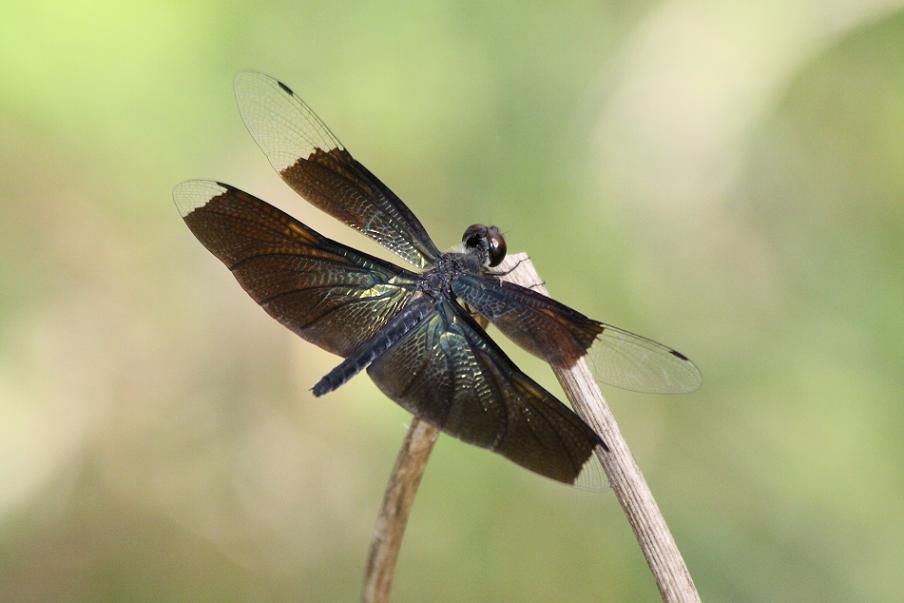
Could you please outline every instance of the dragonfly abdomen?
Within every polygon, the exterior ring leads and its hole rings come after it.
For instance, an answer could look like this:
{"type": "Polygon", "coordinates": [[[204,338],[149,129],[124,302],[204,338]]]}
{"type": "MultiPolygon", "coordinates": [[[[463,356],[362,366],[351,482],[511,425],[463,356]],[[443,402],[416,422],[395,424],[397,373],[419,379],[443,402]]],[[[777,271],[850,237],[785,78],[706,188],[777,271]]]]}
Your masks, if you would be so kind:
{"type": "Polygon", "coordinates": [[[433,311],[434,303],[429,297],[422,297],[414,301],[402,310],[369,340],[362,344],[343,361],[320,380],[312,389],[315,396],[320,396],[336,389],[360,372],[395,343],[400,340],[415,327],[425,317],[433,311]]]}

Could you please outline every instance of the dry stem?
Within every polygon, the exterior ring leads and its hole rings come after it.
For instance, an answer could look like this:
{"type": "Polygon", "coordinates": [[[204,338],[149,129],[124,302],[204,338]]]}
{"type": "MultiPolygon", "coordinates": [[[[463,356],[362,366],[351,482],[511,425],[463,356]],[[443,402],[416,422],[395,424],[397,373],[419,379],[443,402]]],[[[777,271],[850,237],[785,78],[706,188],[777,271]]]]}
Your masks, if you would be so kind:
{"type": "Polygon", "coordinates": [[[385,492],[383,501],[374,530],[368,557],[362,599],[367,603],[384,603],[388,601],[398,555],[411,507],[424,470],[439,432],[435,427],[414,417],[402,445],[385,492]]]}

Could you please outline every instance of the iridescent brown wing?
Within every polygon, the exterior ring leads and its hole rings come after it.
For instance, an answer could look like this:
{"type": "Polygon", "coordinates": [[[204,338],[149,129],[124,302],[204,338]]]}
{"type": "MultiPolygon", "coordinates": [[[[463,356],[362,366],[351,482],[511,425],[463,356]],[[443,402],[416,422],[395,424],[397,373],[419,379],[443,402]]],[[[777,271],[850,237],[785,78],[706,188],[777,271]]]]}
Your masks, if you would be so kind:
{"type": "Polygon", "coordinates": [[[202,244],[228,267],[241,285],[270,315],[302,337],[333,353],[345,356],[370,337],[408,302],[413,292],[416,274],[328,239],[271,205],[243,191],[219,182],[194,180],[178,184],[173,192],[175,203],[188,226],[202,244]]]}
{"type": "Polygon", "coordinates": [[[509,358],[492,342],[467,313],[452,301],[442,299],[431,313],[403,338],[375,360],[368,369],[369,375],[386,395],[417,416],[435,425],[445,432],[466,442],[494,451],[535,472],[562,482],[599,488],[605,484],[584,481],[598,466],[593,453],[598,446],[605,447],[600,437],[566,406],[519,370],[509,358]]]}
{"type": "Polygon", "coordinates": [[[481,276],[462,275],[453,282],[453,292],[495,325],[507,336],[526,350],[557,366],[571,367],[579,358],[589,354],[594,374],[600,381],[633,391],[653,393],[686,393],[698,389],[702,382],[701,372],[685,355],[662,344],[605,323],[593,320],[555,300],[515,284],[481,276]]]}
{"type": "Polygon", "coordinates": [[[235,79],[235,90],[238,106],[247,128],[281,177],[297,192],[312,204],[376,240],[415,266],[423,268],[441,254],[417,218],[393,192],[352,156],[313,111],[285,84],[269,76],[254,72],[242,72],[235,79]]]}

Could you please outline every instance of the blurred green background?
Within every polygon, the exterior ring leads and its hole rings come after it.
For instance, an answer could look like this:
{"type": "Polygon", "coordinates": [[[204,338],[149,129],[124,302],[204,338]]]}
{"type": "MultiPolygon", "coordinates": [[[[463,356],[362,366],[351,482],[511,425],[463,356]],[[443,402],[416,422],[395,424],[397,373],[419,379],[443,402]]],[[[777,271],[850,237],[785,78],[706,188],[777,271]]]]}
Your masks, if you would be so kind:
{"type": "MultiPolygon", "coordinates": [[[[390,256],[293,195],[279,180],[242,125],[232,98],[231,79],[242,68],[269,72],[293,86],[360,159],[407,201],[442,247],[451,246],[470,222],[499,223],[512,251],[528,250],[553,295],[593,316],[677,346],[703,367],[704,389],[685,397],[655,397],[605,390],[706,601],[900,601],[904,513],[904,318],[904,12],[894,0],[734,3],[711,1],[528,3],[159,2],[155,3],[12,2],[0,23],[0,601],[356,600],[374,518],[409,417],[362,376],[325,399],[313,399],[307,389],[338,361],[272,322],[189,232],[171,204],[170,188],[187,177],[220,178],[278,204],[326,235],[390,256]]],[[[583,493],[543,480],[493,455],[444,437],[435,450],[412,515],[395,582],[396,601],[649,601],[658,598],[655,586],[614,496],[583,493]]],[[[550,369],[497,337],[526,371],[558,394],[550,369]]]]}

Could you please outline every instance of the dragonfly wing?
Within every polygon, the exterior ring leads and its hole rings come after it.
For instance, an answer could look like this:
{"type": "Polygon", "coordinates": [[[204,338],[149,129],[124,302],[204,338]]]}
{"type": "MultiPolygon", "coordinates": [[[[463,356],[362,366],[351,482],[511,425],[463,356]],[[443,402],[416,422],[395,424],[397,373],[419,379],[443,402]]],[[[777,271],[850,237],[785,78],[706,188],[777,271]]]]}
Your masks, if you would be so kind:
{"type": "Polygon", "coordinates": [[[572,411],[517,368],[465,311],[452,301],[439,302],[436,310],[370,365],[367,372],[386,395],[414,414],[458,439],[494,451],[535,472],[565,483],[600,488],[604,483],[589,483],[584,481],[587,475],[599,474],[593,450],[604,445],[600,437],[572,411]]]}
{"type": "Polygon", "coordinates": [[[355,159],[316,114],[285,84],[269,76],[254,72],[242,72],[235,79],[235,91],[239,109],[247,128],[285,182],[309,202],[338,219],[371,237],[415,266],[423,268],[441,254],[421,223],[405,204],[384,184],[364,166],[355,159]]]}
{"type": "Polygon", "coordinates": [[[454,293],[488,319],[510,338],[528,351],[557,366],[570,367],[580,358],[589,354],[594,374],[598,380],[628,390],[651,393],[687,393],[696,390],[702,384],[702,376],[695,364],[683,354],[667,346],[617,327],[591,319],[553,299],[519,285],[477,275],[459,276],[453,283],[454,293]]]}
{"type": "Polygon", "coordinates": [[[374,334],[407,304],[414,292],[416,274],[328,239],[271,205],[243,191],[219,182],[195,180],[178,184],[173,193],[176,204],[187,225],[199,240],[230,269],[240,284],[270,315],[302,337],[333,353],[345,356],[374,334]]]}

